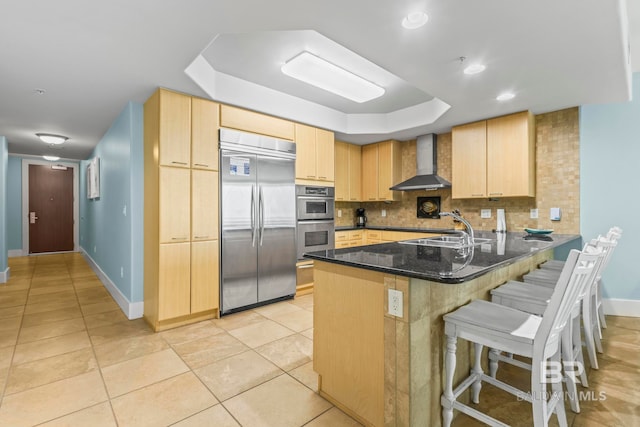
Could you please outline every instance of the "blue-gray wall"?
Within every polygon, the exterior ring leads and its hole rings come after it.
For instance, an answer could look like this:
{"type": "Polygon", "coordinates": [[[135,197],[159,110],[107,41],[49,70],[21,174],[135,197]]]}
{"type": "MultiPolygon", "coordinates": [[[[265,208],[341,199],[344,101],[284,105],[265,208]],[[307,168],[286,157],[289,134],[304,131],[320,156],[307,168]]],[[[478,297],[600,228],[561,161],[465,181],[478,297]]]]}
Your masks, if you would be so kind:
{"type": "Polygon", "coordinates": [[[633,101],[622,104],[615,104],[584,106],[580,108],[580,127],[581,187],[580,191],[581,233],[585,239],[604,233],[614,224],[623,228],[623,235],[603,276],[604,286],[603,293],[605,298],[640,300],[640,270],[636,268],[638,260],[636,244],[640,236],[640,222],[637,217],[640,210],[639,186],[640,182],[640,73],[633,73],[633,101]]]}
{"type": "Polygon", "coordinates": [[[8,145],[5,137],[0,135],[0,217],[0,273],[4,273],[8,267],[7,232],[7,220],[6,213],[7,199],[6,194],[7,190],[8,168],[8,145]]]}
{"type": "Polygon", "coordinates": [[[7,185],[7,239],[7,250],[22,250],[22,225],[21,221],[22,201],[22,157],[9,156],[8,162],[7,185]]]}
{"type": "Polygon", "coordinates": [[[129,103],[114,122],[91,154],[100,158],[100,199],[88,200],[86,196],[86,168],[89,161],[82,161],[80,169],[80,245],[130,302],[143,302],[143,147],[143,108],[141,104],[129,103]]]}

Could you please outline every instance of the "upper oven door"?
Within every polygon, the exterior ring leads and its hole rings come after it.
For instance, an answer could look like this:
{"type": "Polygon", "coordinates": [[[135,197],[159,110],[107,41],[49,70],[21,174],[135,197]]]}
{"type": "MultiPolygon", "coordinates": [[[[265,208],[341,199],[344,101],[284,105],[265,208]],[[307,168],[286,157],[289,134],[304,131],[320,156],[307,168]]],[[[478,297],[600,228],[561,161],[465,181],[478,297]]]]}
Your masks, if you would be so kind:
{"type": "Polygon", "coordinates": [[[297,196],[297,218],[299,221],[304,220],[312,220],[333,219],[334,215],[334,200],[330,198],[307,196],[297,196]]]}

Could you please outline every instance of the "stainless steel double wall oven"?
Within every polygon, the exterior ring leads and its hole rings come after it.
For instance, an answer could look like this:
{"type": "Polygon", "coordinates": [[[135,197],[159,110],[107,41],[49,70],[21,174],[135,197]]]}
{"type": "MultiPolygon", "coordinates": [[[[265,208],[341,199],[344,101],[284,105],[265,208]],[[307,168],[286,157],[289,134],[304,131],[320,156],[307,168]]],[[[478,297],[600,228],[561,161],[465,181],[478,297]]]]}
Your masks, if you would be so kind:
{"type": "Polygon", "coordinates": [[[302,185],[296,185],[297,236],[297,258],[302,259],[304,253],[321,250],[333,249],[335,244],[334,209],[334,187],[302,185]]]}

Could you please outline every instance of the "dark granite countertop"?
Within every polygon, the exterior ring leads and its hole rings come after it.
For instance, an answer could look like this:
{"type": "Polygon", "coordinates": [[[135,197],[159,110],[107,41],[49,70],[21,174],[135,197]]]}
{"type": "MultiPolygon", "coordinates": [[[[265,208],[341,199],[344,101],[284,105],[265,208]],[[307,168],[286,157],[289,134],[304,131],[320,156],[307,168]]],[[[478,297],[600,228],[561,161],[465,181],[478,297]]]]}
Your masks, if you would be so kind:
{"type": "Polygon", "coordinates": [[[364,227],[350,226],[341,226],[339,227],[335,227],[335,231],[363,230],[397,231],[423,233],[446,234],[455,232],[455,230],[451,228],[447,229],[436,228],[432,229],[426,228],[406,227],[388,226],[368,226],[364,227]]]}
{"type": "Polygon", "coordinates": [[[552,241],[534,240],[525,239],[526,232],[511,232],[501,235],[487,231],[476,231],[476,237],[493,239],[488,243],[476,246],[471,251],[469,248],[457,249],[414,245],[395,242],[305,253],[305,258],[340,264],[397,275],[445,283],[460,283],[471,280],[497,268],[505,266],[527,257],[536,252],[569,244],[579,247],[581,236],[575,235],[551,234],[552,241]]]}

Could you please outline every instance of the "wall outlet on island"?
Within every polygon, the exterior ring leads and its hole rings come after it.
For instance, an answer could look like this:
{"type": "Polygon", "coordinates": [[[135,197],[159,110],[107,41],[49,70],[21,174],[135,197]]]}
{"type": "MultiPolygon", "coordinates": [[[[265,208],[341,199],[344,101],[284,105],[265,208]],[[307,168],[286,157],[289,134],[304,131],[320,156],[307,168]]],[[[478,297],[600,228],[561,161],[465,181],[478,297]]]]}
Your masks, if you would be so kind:
{"type": "Polygon", "coordinates": [[[403,317],[403,292],[398,290],[392,289],[388,289],[388,313],[394,316],[399,317],[403,317]]]}

